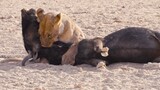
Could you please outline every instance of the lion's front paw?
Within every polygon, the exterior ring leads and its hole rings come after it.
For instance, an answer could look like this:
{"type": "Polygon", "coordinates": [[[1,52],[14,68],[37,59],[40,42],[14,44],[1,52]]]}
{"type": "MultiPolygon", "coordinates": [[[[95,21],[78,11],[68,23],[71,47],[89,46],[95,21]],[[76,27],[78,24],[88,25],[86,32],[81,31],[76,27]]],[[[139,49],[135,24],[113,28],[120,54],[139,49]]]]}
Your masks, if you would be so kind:
{"type": "Polygon", "coordinates": [[[64,54],[62,57],[62,66],[64,64],[68,64],[73,65],[75,62],[74,57],[75,56],[71,55],[64,54]]]}

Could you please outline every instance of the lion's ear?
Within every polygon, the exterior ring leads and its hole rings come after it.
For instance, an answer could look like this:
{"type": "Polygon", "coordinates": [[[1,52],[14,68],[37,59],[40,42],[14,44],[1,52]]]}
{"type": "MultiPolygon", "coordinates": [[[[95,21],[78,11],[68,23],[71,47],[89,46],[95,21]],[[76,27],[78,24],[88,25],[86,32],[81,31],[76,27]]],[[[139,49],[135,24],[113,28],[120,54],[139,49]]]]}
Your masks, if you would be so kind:
{"type": "Polygon", "coordinates": [[[61,21],[62,15],[61,13],[57,15],[53,18],[53,24],[55,25],[59,25],[61,21]]]}
{"type": "Polygon", "coordinates": [[[44,16],[44,10],[41,8],[40,7],[37,11],[38,20],[39,22],[42,21],[42,20],[44,16]]]}

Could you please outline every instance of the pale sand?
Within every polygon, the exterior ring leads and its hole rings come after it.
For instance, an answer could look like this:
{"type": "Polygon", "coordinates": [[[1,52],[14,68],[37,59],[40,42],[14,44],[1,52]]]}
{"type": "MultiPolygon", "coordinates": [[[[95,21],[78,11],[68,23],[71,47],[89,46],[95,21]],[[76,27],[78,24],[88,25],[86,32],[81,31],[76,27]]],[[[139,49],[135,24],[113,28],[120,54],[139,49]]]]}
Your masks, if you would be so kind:
{"type": "Polygon", "coordinates": [[[105,69],[98,69],[94,67],[87,65],[74,66],[68,65],[58,66],[43,64],[27,64],[27,66],[23,67],[20,66],[20,61],[27,54],[23,46],[21,27],[21,14],[20,10],[23,8],[28,9],[33,8],[37,9],[41,7],[47,12],[62,12],[66,14],[72,18],[82,29],[86,35],[87,38],[92,38],[98,36],[105,36],[110,33],[125,27],[131,26],[144,27],[149,28],[155,30],[160,30],[160,0],[0,0],[0,48],[0,55],[1,59],[0,68],[0,90],[160,90],[160,64],[158,63],[139,64],[127,63],[122,63],[116,64],[109,66],[105,69]]]}

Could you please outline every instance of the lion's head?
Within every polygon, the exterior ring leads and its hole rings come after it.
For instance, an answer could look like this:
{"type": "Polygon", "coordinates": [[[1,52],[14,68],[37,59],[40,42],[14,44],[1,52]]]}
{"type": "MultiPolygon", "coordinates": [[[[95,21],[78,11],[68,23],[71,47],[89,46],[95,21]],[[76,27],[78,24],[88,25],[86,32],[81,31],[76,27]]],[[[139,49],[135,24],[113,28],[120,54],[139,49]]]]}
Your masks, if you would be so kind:
{"type": "Polygon", "coordinates": [[[44,14],[44,10],[40,8],[37,10],[38,21],[39,19],[40,25],[39,30],[41,45],[44,47],[51,47],[54,42],[57,41],[59,33],[59,29],[61,21],[61,13],[57,15],[56,15],[52,13],[48,13],[44,14]]]}

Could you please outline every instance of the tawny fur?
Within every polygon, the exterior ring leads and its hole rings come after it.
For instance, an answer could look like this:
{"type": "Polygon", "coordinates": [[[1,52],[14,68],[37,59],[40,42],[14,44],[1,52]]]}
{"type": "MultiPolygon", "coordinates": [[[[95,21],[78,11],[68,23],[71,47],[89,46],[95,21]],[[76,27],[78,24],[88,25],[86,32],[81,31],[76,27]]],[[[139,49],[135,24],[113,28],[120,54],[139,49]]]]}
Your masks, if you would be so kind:
{"type": "Polygon", "coordinates": [[[60,13],[60,14],[55,15],[54,13],[48,13],[44,14],[44,10],[40,8],[40,9],[37,10],[37,15],[40,22],[40,26],[39,30],[40,38],[42,46],[46,47],[50,47],[55,41],[61,41],[65,43],[74,43],[78,42],[83,39],[85,38],[84,34],[78,25],[65,14],[60,13]]]}
{"type": "Polygon", "coordinates": [[[44,47],[51,47],[54,42],[56,41],[60,41],[66,43],[73,43],[73,44],[67,52],[63,55],[62,60],[62,64],[74,64],[75,54],[76,56],[77,50],[77,43],[81,40],[85,38],[85,36],[80,27],[72,20],[65,14],[60,13],[60,14],[48,13],[44,14],[44,10],[40,8],[37,11],[38,21],[39,19],[40,25],[39,30],[41,45],[44,47]]]}

